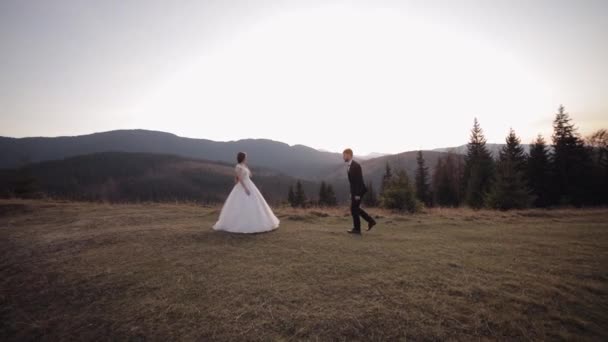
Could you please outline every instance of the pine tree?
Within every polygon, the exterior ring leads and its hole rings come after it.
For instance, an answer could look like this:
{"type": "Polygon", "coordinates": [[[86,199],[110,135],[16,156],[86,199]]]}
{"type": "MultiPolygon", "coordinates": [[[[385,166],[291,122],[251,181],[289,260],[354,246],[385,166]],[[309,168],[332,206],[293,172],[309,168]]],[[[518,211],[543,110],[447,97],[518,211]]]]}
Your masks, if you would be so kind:
{"type": "Polygon", "coordinates": [[[440,206],[455,207],[459,206],[461,201],[462,168],[460,155],[458,156],[450,152],[444,157],[439,158],[433,174],[433,183],[432,181],[434,199],[435,203],[440,206]]]}
{"type": "Polygon", "coordinates": [[[363,197],[363,203],[368,207],[374,207],[378,205],[378,200],[372,181],[369,181],[366,186],[368,190],[367,194],[363,197]]]}
{"type": "Polygon", "coordinates": [[[525,155],[519,139],[512,129],[506,139],[507,144],[500,150],[499,159],[496,168],[495,180],[487,197],[487,203],[489,207],[502,210],[528,208],[532,201],[524,176],[524,171],[525,155]]]}
{"type": "Polygon", "coordinates": [[[465,195],[462,186],[464,179],[465,163],[464,158],[460,155],[453,152],[448,152],[448,159],[452,160],[452,171],[450,171],[451,179],[451,183],[453,187],[455,195],[457,206],[464,204],[464,199],[465,195]]]}
{"type": "Polygon", "coordinates": [[[331,206],[336,206],[337,204],[337,199],[335,193],[331,184],[328,184],[326,188],[326,205],[331,206]]]}
{"type": "Polygon", "coordinates": [[[328,204],[327,201],[327,190],[326,183],[323,181],[322,181],[320,186],[319,195],[319,200],[318,202],[320,206],[324,206],[328,204]]]}
{"type": "Polygon", "coordinates": [[[509,133],[506,139],[506,144],[501,150],[501,152],[507,154],[509,159],[511,160],[515,167],[518,172],[525,172],[526,168],[526,161],[527,157],[523,147],[520,139],[515,133],[513,129],[510,129],[509,133]]]}
{"type": "Polygon", "coordinates": [[[396,177],[391,178],[391,181],[387,183],[382,196],[382,203],[385,208],[394,209],[401,211],[406,211],[413,213],[420,210],[422,204],[416,199],[415,191],[406,172],[404,170],[397,172],[396,177]]]}
{"type": "Polygon", "coordinates": [[[439,189],[444,187],[444,173],[443,169],[444,169],[443,159],[440,155],[437,160],[433,173],[432,178],[433,200],[435,204],[440,206],[444,206],[444,202],[442,196],[442,191],[443,190],[439,189]]]}
{"type": "Polygon", "coordinates": [[[535,198],[533,205],[539,207],[545,207],[550,205],[552,188],[551,184],[550,163],[550,157],[544,138],[539,134],[534,143],[530,145],[530,154],[527,163],[527,173],[528,185],[535,198]]]}
{"type": "Polygon", "coordinates": [[[428,167],[425,166],[425,161],[423,157],[422,151],[418,151],[417,160],[417,168],[415,176],[416,191],[416,195],[419,200],[427,206],[431,206],[431,198],[429,186],[429,174],[428,167]]]}
{"type": "Polygon", "coordinates": [[[303,187],[300,181],[298,180],[296,184],[295,197],[295,202],[296,206],[303,207],[305,207],[307,201],[305,193],[303,189],[303,187]]]}
{"type": "Polygon", "coordinates": [[[382,178],[381,189],[381,194],[384,193],[385,189],[387,185],[391,180],[393,176],[392,171],[392,170],[387,160],[385,168],[385,172],[382,178]]]}
{"type": "Polygon", "coordinates": [[[517,209],[525,208],[529,207],[532,202],[533,198],[528,191],[525,181],[523,180],[522,173],[516,170],[517,165],[508,157],[499,160],[496,166],[496,178],[493,183],[491,191],[487,194],[487,203],[489,207],[502,210],[517,209]]]}
{"type": "Polygon", "coordinates": [[[608,204],[608,129],[600,129],[589,136],[586,141],[592,161],[592,181],[594,185],[592,195],[593,199],[592,204],[597,205],[608,204]]]}
{"type": "Polygon", "coordinates": [[[600,129],[590,135],[587,139],[587,144],[594,152],[593,157],[594,163],[604,167],[608,166],[608,129],[600,129]]]}
{"type": "Polygon", "coordinates": [[[554,200],[559,204],[564,204],[583,205],[588,199],[587,192],[590,192],[591,167],[591,160],[587,150],[574,125],[569,115],[565,110],[564,106],[560,106],[553,123],[554,133],[552,137],[554,150],[552,163],[553,165],[554,185],[556,188],[556,197],[554,200]]]}
{"type": "Polygon", "coordinates": [[[295,194],[293,190],[293,186],[291,185],[289,186],[288,195],[288,202],[292,207],[296,207],[297,205],[296,198],[295,194]]]}
{"type": "Polygon", "coordinates": [[[464,183],[463,190],[464,188],[465,201],[471,208],[481,208],[484,204],[484,198],[490,190],[494,171],[494,163],[491,155],[486,146],[486,141],[481,128],[476,118],[471,133],[470,141],[467,146],[467,154],[465,158],[464,175],[463,179],[464,183]]]}

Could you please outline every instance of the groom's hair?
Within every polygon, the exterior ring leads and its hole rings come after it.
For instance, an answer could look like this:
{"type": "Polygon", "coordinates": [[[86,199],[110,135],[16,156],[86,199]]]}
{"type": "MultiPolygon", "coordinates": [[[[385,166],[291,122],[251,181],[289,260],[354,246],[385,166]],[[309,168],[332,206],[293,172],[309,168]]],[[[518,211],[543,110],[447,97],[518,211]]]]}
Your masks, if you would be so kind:
{"type": "Polygon", "coordinates": [[[351,157],[353,156],[353,152],[352,149],[348,148],[344,150],[343,153],[344,154],[350,155],[351,157]]]}
{"type": "Polygon", "coordinates": [[[237,161],[238,163],[242,163],[244,160],[246,156],[246,153],[242,152],[238,152],[237,155],[237,161]]]}

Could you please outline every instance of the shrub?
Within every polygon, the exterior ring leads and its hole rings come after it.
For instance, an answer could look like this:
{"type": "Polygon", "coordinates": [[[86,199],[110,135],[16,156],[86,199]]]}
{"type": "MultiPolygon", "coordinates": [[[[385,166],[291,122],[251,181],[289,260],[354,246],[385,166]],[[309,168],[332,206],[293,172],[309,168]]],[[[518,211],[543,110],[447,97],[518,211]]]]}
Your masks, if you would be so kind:
{"type": "Polygon", "coordinates": [[[416,198],[415,192],[407,174],[405,171],[399,171],[396,176],[391,178],[391,179],[386,185],[381,198],[382,206],[389,209],[393,209],[404,212],[405,211],[412,213],[420,211],[422,207],[422,203],[416,198]]]}

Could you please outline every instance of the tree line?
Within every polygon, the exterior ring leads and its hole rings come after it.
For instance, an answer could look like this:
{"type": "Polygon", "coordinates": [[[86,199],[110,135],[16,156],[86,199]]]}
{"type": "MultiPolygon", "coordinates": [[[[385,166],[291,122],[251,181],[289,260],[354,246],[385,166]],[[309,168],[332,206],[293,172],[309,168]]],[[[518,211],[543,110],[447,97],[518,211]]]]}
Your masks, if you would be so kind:
{"type": "Polygon", "coordinates": [[[337,205],[337,198],[332,185],[325,182],[321,182],[318,195],[318,201],[313,201],[309,200],[306,195],[303,187],[301,181],[296,181],[295,191],[292,185],[289,186],[288,193],[288,203],[293,207],[307,207],[313,205],[320,206],[324,206],[328,207],[337,205]]]}
{"type": "MultiPolygon", "coordinates": [[[[366,206],[380,206],[401,211],[416,212],[424,206],[454,207],[467,206],[475,209],[486,208],[505,210],[535,207],[570,206],[595,206],[608,204],[608,130],[602,128],[583,140],[564,106],[560,106],[553,122],[553,132],[550,145],[541,134],[530,144],[528,154],[515,131],[511,129],[505,139],[505,144],[495,158],[489,150],[480,123],[475,118],[465,157],[451,152],[438,160],[431,175],[421,150],[417,153],[417,165],[413,182],[405,170],[393,170],[387,162],[378,194],[370,181],[367,185],[369,192],[363,199],[366,206]]],[[[303,206],[306,201],[301,186],[296,186],[295,193],[290,187],[289,202],[292,206],[303,206]]],[[[335,195],[330,199],[325,195],[329,188],[333,194],[331,186],[322,182],[319,197],[319,205],[336,205],[335,195]]]]}
{"type": "Polygon", "coordinates": [[[582,138],[564,107],[560,106],[553,122],[553,132],[550,146],[540,134],[530,145],[529,153],[526,153],[520,139],[512,128],[506,138],[505,143],[495,160],[486,147],[486,141],[479,122],[475,119],[464,161],[459,161],[449,155],[439,161],[433,176],[435,182],[431,189],[433,193],[433,205],[448,206],[465,205],[474,208],[484,207],[503,210],[536,207],[567,206],[594,206],[608,204],[608,132],[604,129],[599,130],[586,139],[582,138]]]}

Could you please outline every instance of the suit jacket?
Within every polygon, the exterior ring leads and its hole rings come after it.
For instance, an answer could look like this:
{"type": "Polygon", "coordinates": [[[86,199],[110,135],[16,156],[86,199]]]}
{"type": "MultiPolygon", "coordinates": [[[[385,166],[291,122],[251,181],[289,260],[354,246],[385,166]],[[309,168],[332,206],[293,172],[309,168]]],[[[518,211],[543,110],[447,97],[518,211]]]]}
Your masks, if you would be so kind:
{"type": "Polygon", "coordinates": [[[362,169],[359,163],[358,163],[353,160],[348,171],[348,177],[350,185],[350,191],[352,196],[363,196],[367,191],[367,189],[363,179],[362,173],[362,169]]]}

